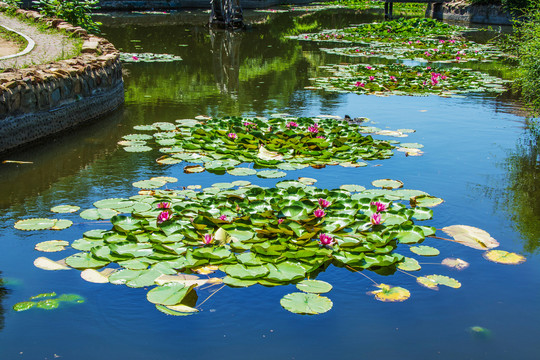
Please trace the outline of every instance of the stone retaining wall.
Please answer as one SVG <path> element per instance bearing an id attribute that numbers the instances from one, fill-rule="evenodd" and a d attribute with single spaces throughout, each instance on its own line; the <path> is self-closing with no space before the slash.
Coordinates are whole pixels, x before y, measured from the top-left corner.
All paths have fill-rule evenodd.
<path id="1" fill-rule="evenodd" d="M 0 152 L 5 151 L 50 135 L 103 115 L 117 108 L 124 100 L 124 87 L 119 52 L 111 43 L 102 38 L 91 36 L 82 28 L 73 26 L 61 20 L 45 18 L 36 11 L 18 10 L 19 14 L 35 20 L 49 24 L 51 27 L 75 34 L 83 40 L 82 54 L 70 59 L 19 69 L 5 68 L 0 75 Z"/>
<path id="2" fill-rule="evenodd" d="M 428 4 L 426 12 L 426 17 L 430 17 L 441 20 L 446 20 L 480 24 L 501 25 L 511 25 L 512 18 L 510 14 L 502 9 L 502 7 L 498 5 L 475 5 L 460 3 L 451 3 L 437 4 Z"/>

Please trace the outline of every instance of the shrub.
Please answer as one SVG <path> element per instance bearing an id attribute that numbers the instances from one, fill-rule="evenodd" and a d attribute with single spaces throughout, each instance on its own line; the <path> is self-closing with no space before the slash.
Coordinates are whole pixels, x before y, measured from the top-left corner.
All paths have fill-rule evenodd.
<path id="1" fill-rule="evenodd" d="M 99 26 L 102 24 L 94 21 L 91 16 L 91 11 L 97 9 L 98 0 L 38 0 L 33 2 L 33 4 L 41 14 L 51 17 L 56 17 L 64 20 L 75 26 L 80 26 L 93 33 L 99 33 Z"/>

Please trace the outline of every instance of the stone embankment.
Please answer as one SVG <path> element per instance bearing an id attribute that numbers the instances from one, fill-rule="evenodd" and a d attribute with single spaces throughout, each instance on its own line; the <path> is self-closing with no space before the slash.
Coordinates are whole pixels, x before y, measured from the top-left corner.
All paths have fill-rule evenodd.
<path id="1" fill-rule="evenodd" d="M 434 3 L 428 4 L 426 12 L 426 17 L 430 17 L 441 20 L 457 21 L 469 23 L 495 25 L 512 25 L 512 16 L 499 5 L 472 4 L 462 1 L 453 1 L 448 3 L 438 4 Z"/>
<path id="2" fill-rule="evenodd" d="M 34 21 L 46 23 L 50 27 L 70 33 L 82 39 L 82 53 L 78 56 L 68 59 L 22 68 L 4 68 L 0 70 L 0 152 L 8 150 L 51 135 L 103 115 L 117 108 L 124 100 L 124 87 L 119 52 L 111 43 L 104 39 L 90 35 L 82 27 L 77 27 L 58 19 L 47 18 L 35 11 L 17 10 L 18 14 Z M 4 67 L 0 61 L 0 68 Z"/>

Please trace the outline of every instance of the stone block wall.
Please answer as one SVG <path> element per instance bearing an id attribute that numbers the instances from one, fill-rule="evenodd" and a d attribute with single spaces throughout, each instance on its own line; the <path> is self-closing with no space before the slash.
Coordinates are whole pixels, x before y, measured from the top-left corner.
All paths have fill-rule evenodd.
<path id="1" fill-rule="evenodd" d="M 456 21 L 479 24 L 500 25 L 512 25 L 512 16 L 499 5 L 484 5 L 449 2 L 450 3 L 438 4 L 428 4 L 426 12 L 426 17 L 430 17 L 441 20 L 445 20 Z"/>
<path id="2" fill-rule="evenodd" d="M 52 27 L 76 34 L 84 41 L 81 55 L 70 59 L 18 69 L 12 68 L 4 69 L 0 74 L 0 153 L 64 130 L 89 120 L 94 119 L 116 109 L 124 100 L 124 87 L 119 52 L 112 44 L 105 39 L 89 35 L 83 28 L 73 26 L 61 20 L 45 18 L 35 11 L 18 10 L 19 14 L 48 24 Z"/>

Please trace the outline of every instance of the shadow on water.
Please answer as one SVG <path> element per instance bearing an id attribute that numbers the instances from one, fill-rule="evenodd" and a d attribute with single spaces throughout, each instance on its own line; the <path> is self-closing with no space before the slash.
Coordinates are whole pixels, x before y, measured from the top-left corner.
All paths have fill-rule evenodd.
<path id="1" fill-rule="evenodd" d="M 4 286 L 4 281 L 1 277 L 1 271 L 0 273 L 0 332 L 4 329 L 5 317 L 4 315 L 6 310 L 3 306 L 3 302 L 5 298 L 6 298 L 8 294 L 8 290 Z"/>

